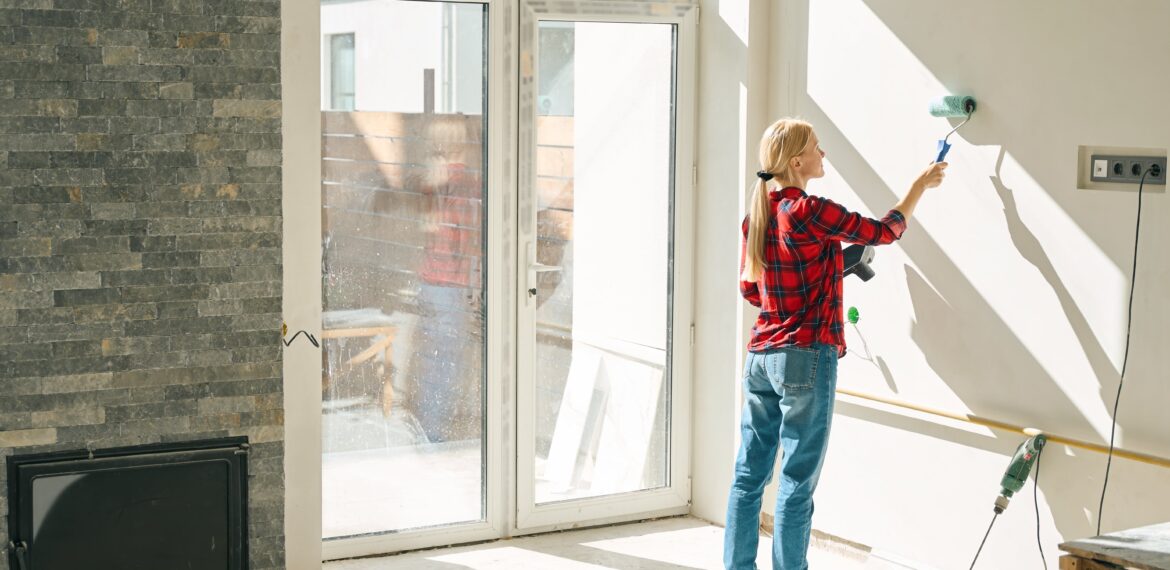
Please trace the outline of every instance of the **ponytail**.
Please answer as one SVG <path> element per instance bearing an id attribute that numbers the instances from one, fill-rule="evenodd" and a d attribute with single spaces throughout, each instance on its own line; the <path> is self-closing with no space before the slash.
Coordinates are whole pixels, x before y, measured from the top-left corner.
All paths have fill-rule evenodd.
<path id="1" fill-rule="evenodd" d="M 767 183 L 763 178 L 759 178 L 756 183 L 749 216 L 748 231 L 746 238 L 745 258 L 743 264 L 743 270 L 740 277 L 742 281 L 756 282 L 762 277 L 764 262 L 764 251 L 767 229 L 771 215 Z"/>
<path id="2" fill-rule="evenodd" d="M 771 201 L 768 190 L 768 181 L 776 177 L 783 181 L 788 177 L 790 160 L 804 151 L 812 137 L 812 128 L 809 123 L 797 119 L 785 118 L 774 122 L 765 132 L 761 140 L 759 150 L 759 160 L 763 170 L 757 173 L 758 178 L 750 208 L 743 264 L 740 280 L 751 282 L 758 282 L 764 273 L 766 234 L 771 221 Z"/>

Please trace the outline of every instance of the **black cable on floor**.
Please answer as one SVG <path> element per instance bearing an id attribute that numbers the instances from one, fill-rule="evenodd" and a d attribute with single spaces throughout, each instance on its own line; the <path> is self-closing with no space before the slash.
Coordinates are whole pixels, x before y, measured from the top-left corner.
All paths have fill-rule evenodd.
<path id="1" fill-rule="evenodd" d="M 994 515 L 976 554 L 971 564 L 970 569 L 973 569 L 984 545 L 990 533 L 991 529 L 999 515 L 997 511 Z"/>
<path id="2" fill-rule="evenodd" d="M 1040 475 L 1040 465 L 1042 457 L 1043 448 L 1040 448 L 1037 453 L 1035 468 L 1036 470 L 1034 478 L 1034 504 L 1036 516 L 1036 533 L 1037 543 L 1041 557 L 1045 570 L 1048 569 L 1041 539 L 1041 526 L 1038 502 L 1038 491 Z"/>
<path id="3" fill-rule="evenodd" d="M 1126 340 L 1123 359 L 1123 364 L 1113 410 L 1109 449 L 1107 463 L 1097 517 L 1096 535 L 1100 536 L 1103 516 L 1103 508 L 1109 476 L 1115 443 L 1115 434 L 1117 423 L 1117 412 L 1127 367 L 1132 323 L 1133 295 L 1136 282 L 1136 273 L 1140 232 L 1142 193 L 1144 181 L 1152 169 L 1147 169 L 1139 182 L 1139 186 L 1134 246 L 1133 262 L 1131 276 L 1131 286 L 1129 296 Z"/>

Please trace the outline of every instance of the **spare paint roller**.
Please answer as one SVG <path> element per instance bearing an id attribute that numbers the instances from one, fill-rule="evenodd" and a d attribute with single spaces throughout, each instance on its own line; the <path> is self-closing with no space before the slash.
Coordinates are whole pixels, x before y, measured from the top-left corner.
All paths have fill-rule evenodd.
<path id="1" fill-rule="evenodd" d="M 929 111 L 931 115 L 936 117 L 953 118 L 965 117 L 963 121 L 949 132 L 944 139 L 938 141 L 938 154 L 935 162 L 943 162 L 951 146 L 947 141 L 949 137 L 969 120 L 976 107 L 975 99 L 970 96 L 956 96 L 952 95 L 935 99 L 931 102 Z"/>

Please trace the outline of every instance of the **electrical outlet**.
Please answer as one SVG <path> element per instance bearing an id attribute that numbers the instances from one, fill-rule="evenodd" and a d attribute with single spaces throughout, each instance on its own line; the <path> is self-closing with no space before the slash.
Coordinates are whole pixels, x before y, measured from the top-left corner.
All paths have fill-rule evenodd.
<path id="1" fill-rule="evenodd" d="M 1165 157 L 1160 159 L 1154 159 L 1149 166 L 1150 170 L 1148 177 L 1148 182 L 1155 184 L 1160 184 L 1165 185 L 1167 181 L 1166 165 L 1166 161 Z"/>
<path id="2" fill-rule="evenodd" d="M 1145 184 L 1150 185 L 1166 185 L 1166 157 L 1142 156 L 1092 155 L 1090 160 L 1091 168 L 1091 180 L 1095 182 L 1108 182 L 1132 184 L 1139 184 L 1145 174 Z"/>

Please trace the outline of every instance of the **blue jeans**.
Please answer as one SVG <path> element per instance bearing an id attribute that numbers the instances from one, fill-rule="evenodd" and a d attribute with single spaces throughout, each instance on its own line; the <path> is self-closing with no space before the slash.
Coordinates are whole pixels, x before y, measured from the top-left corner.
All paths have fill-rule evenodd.
<path id="1" fill-rule="evenodd" d="M 472 350 L 479 347 L 474 330 L 478 323 L 468 304 L 468 288 L 448 287 L 423 283 L 419 291 L 419 303 L 422 314 L 417 330 L 418 393 L 416 400 L 416 416 L 429 442 L 434 443 L 478 437 L 479 418 L 464 418 L 471 403 L 478 410 L 478 384 L 480 380 L 480 355 Z"/>
<path id="2" fill-rule="evenodd" d="M 786 347 L 761 353 L 749 353 L 745 363 L 742 417 L 741 421 L 742 441 L 735 465 L 734 480 L 730 493 L 724 543 L 724 565 L 729 570 L 754 570 L 759 538 L 759 522 L 763 490 L 770 483 L 779 445 L 783 446 L 780 483 L 776 501 L 772 552 L 773 570 L 806 570 L 814 493 L 827 447 L 834 406 L 838 359 L 836 347 L 819 344 L 810 347 Z"/>

